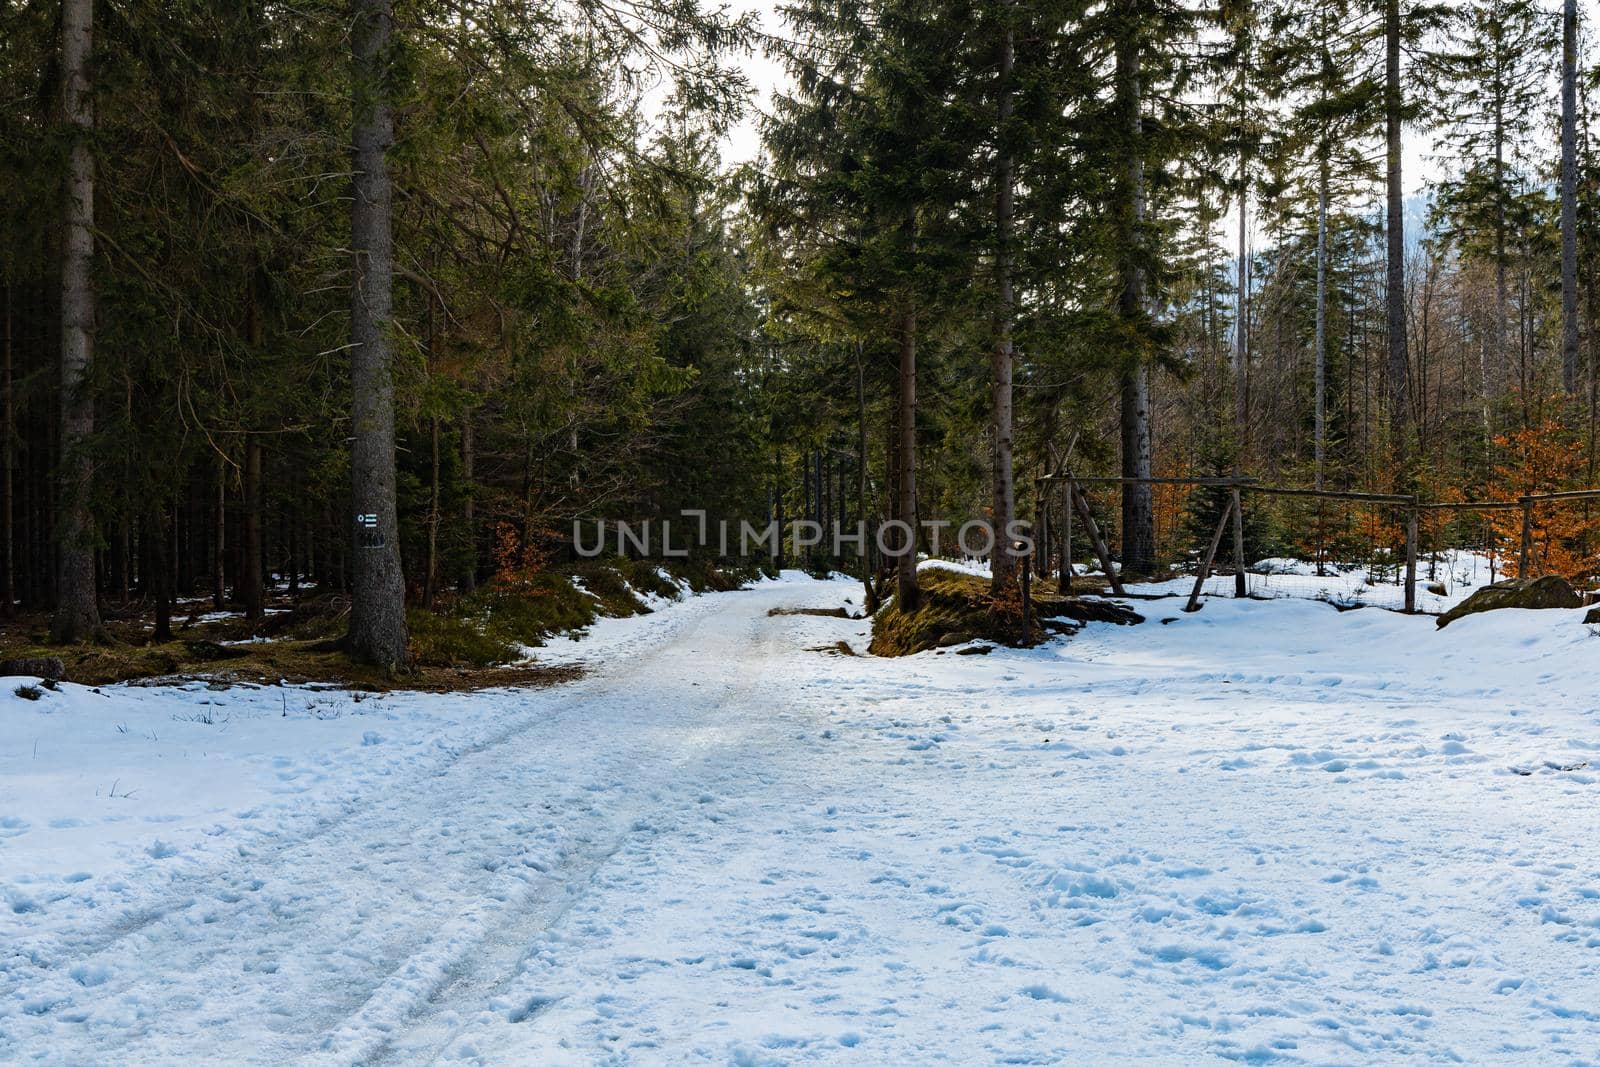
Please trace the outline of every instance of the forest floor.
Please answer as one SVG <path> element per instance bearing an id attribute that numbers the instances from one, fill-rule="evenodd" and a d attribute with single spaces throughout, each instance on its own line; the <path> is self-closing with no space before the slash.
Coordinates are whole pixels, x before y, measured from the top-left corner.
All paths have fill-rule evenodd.
<path id="1" fill-rule="evenodd" d="M 1142 626 L 1101 625 L 1033 649 L 869 658 L 867 622 L 792 611 L 859 605 L 859 586 L 786 574 L 745 591 L 705 594 L 645 616 L 598 621 L 584 639 L 539 650 L 547 666 L 586 668 L 570 685 L 446 694 L 255 687 L 62 687 L 28 702 L 0 685 L 0 1061 L 56 1063 L 825 1063 L 1596 1062 L 1600 1033 L 1600 740 L 1593 675 L 1596 644 L 1575 610 L 1474 615 L 1438 632 L 1432 619 L 1300 601 L 1214 601 L 1186 616 L 1179 600 L 1141 602 Z"/>

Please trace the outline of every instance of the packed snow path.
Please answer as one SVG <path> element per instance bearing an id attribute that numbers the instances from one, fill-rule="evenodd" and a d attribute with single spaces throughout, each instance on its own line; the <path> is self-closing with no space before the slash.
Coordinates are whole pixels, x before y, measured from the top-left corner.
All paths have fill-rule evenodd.
<path id="1" fill-rule="evenodd" d="M 865 622 L 767 613 L 774 607 L 839 606 L 855 587 L 793 579 L 683 603 L 575 646 L 593 673 L 561 689 L 370 699 L 333 725 L 362 740 L 329 753 L 268 757 L 273 729 L 314 730 L 319 722 L 278 715 L 279 690 L 234 695 L 237 736 L 171 714 L 211 696 L 170 691 L 53 694 L 55 711 L 0 698 L 0 1060 L 60 1063 L 791 1063 L 1593 1062 L 1600 1054 L 1600 747 L 1589 670 L 1597 644 L 1569 612 L 1504 612 L 1433 632 L 1431 620 L 1303 603 L 1212 603 L 1194 617 L 1162 604 L 1140 628 L 1097 627 L 1043 650 L 886 661 L 817 651 L 840 640 L 864 644 Z M 151 782 L 158 826 L 91 818 L 96 810 L 139 812 L 138 799 L 80 796 L 37 767 L 38 748 L 101 732 L 159 706 L 167 725 L 260 750 L 258 763 L 238 755 L 238 788 L 319 767 L 314 788 L 224 811 Z M 409 729 L 446 733 L 394 754 Z"/>

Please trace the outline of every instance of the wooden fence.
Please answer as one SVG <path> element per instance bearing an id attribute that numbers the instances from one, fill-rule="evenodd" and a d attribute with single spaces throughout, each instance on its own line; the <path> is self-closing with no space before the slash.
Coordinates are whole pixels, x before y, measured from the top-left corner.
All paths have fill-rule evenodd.
<path id="1" fill-rule="evenodd" d="M 1520 510 L 1519 574 L 1530 575 L 1536 568 L 1533 533 L 1535 508 L 1547 503 L 1600 499 L 1600 488 L 1526 495 L 1506 500 L 1427 502 L 1414 495 L 1392 494 L 1262 485 L 1250 477 L 1079 477 L 1069 473 L 1034 479 L 1039 522 L 1035 567 L 1041 577 L 1056 573 L 1063 591 L 1071 590 L 1074 525 L 1080 523 L 1114 595 L 1128 595 L 1106 539 L 1094 517 L 1086 486 L 1171 485 L 1227 490 L 1223 512 L 1199 558 L 1195 579 L 1185 610 L 1198 610 L 1203 589 L 1215 566 L 1222 543 L 1231 528 L 1235 597 L 1248 597 L 1243 503 L 1246 495 L 1311 498 L 1359 504 L 1375 504 L 1394 508 L 1404 519 L 1404 612 L 1417 612 L 1417 575 L 1420 515 L 1431 512 Z M 1052 490 L 1063 490 L 1059 533 L 1053 526 Z"/>

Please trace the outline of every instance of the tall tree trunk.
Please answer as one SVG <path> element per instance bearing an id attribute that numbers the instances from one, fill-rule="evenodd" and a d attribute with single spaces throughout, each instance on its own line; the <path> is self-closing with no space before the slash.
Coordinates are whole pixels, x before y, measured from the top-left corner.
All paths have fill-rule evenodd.
<path id="1" fill-rule="evenodd" d="M 95 560 L 95 529 L 90 505 L 94 470 L 87 446 L 94 429 L 93 396 L 89 381 L 95 330 L 95 295 L 92 276 L 94 209 L 94 159 L 89 142 L 94 125 L 90 78 L 92 43 L 93 0 L 62 0 L 64 116 L 75 132 L 70 150 L 64 224 L 61 293 L 61 452 L 59 482 L 61 525 L 58 541 L 57 601 L 51 627 L 52 641 L 65 643 L 102 638 L 103 633 L 97 599 Z"/>
<path id="2" fill-rule="evenodd" d="M 353 284 L 352 289 L 352 502 L 355 513 L 352 602 L 348 646 L 352 657 L 390 670 L 402 666 L 406 652 L 405 592 L 398 537 L 391 339 L 393 254 L 391 226 L 392 196 L 386 153 L 393 140 L 393 107 L 389 98 L 390 44 L 393 22 L 391 0 L 355 0 L 352 41 L 355 70 L 354 105 L 354 169 L 352 215 Z"/>
<path id="3" fill-rule="evenodd" d="M 476 530 L 475 499 L 475 460 L 474 435 L 472 411 L 469 407 L 462 413 L 461 440 L 462 467 L 465 496 L 462 507 L 462 516 L 467 546 L 467 566 L 461 582 L 463 591 L 470 592 L 476 588 L 478 561 L 478 542 Z"/>
<path id="4" fill-rule="evenodd" d="M 1009 534 L 1015 518 L 1013 451 L 1014 296 L 1012 274 L 1012 253 L 1014 202 L 1013 150 L 1010 127 L 1013 107 L 1011 82 L 1015 55 L 1013 16 L 1015 3 L 1008 2 L 1000 8 L 1005 22 L 1001 37 L 997 93 L 998 101 L 996 133 L 995 273 L 996 299 L 992 360 L 993 520 L 995 545 L 991 556 L 992 590 L 997 595 L 1016 584 L 1018 559 Z"/>
<path id="5" fill-rule="evenodd" d="M 158 499 L 145 509 L 144 537 L 148 545 L 149 589 L 154 601 L 154 625 L 151 635 L 151 642 L 171 641 L 172 581 L 169 548 L 169 518 L 165 501 Z"/>
<path id="6" fill-rule="evenodd" d="M 1317 225 L 1314 354 L 1314 467 L 1315 487 L 1320 490 L 1324 487 L 1327 430 L 1326 407 L 1326 328 L 1329 188 L 1330 182 L 1328 147 L 1325 138 L 1319 154 Z"/>
<path id="7" fill-rule="evenodd" d="M 263 462 L 262 447 L 256 435 L 246 435 L 243 477 L 243 534 L 239 581 L 239 591 L 247 620 L 259 620 L 264 615 L 264 588 L 265 568 L 263 556 Z"/>
<path id="8" fill-rule="evenodd" d="M 811 451 L 802 451 L 799 457 L 799 469 L 802 485 L 802 520 L 806 522 L 815 521 L 816 508 L 812 495 L 812 466 Z M 806 545 L 803 558 L 807 567 L 812 566 L 814 557 L 814 546 Z"/>
<path id="9" fill-rule="evenodd" d="M 897 520 L 904 525 L 900 533 L 904 545 L 896 560 L 896 595 L 898 608 L 903 612 L 916 611 L 920 606 L 920 591 L 917 575 L 917 540 L 918 528 L 916 482 L 916 379 L 917 312 L 913 297 L 907 295 L 900 319 L 897 464 L 898 486 Z"/>
<path id="10" fill-rule="evenodd" d="M 1564 0 L 1561 107 L 1561 208 L 1560 217 L 1561 239 L 1562 361 L 1563 386 L 1569 396 L 1575 395 L 1578 387 L 1579 342 L 1577 284 L 1576 159 L 1576 89 L 1577 15 L 1576 0 Z"/>
<path id="11" fill-rule="evenodd" d="M 1238 133 L 1239 137 L 1238 182 L 1237 286 L 1234 358 L 1233 362 L 1235 443 L 1233 471 L 1236 476 L 1241 472 L 1245 454 L 1249 446 L 1249 427 L 1248 423 L 1249 387 L 1250 274 L 1248 232 L 1250 187 L 1246 135 L 1245 74 L 1248 68 L 1248 44 L 1246 40 L 1240 57 L 1237 92 L 1239 97 Z"/>
<path id="12" fill-rule="evenodd" d="M 1386 176 L 1387 208 L 1386 245 L 1387 257 L 1387 366 L 1390 434 L 1400 462 L 1399 474 L 1403 484 L 1410 479 L 1411 430 L 1405 277 L 1404 195 L 1402 176 L 1402 148 L 1401 21 L 1400 0 L 1385 0 L 1386 61 L 1385 66 Z"/>
<path id="13" fill-rule="evenodd" d="M 1127 38 L 1119 42 L 1116 49 L 1116 91 L 1121 104 L 1128 137 L 1125 202 L 1120 208 L 1126 220 L 1121 267 L 1120 314 L 1139 335 L 1144 335 L 1145 283 L 1143 225 L 1146 205 L 1141 90 L 1141 63 L 1137 40 Z M 1142 350 L 1133 353 L 1122 373 L 1120 399 L 1121 473 L 1126 478 L 1150 478 L 1151 474 L 1151 433 L 1149 399 L 1148 353 Z M 1131 573 L 1148 573 L 1154 569 L 1154 524 L 1153 495 L 1149 483 L 1125 483 L 1121 491 L 1123 568 Z"/>
<path id="14" fill-rule="evenodd" d="M 0 371 L 0 385 L 4 391 L 0 412 L 3 422 L 0 431 L 0 490 L 3 494 L 3 509 L 0 513 L 0 523 L 3 527 L 3 559 L 0 563 L 0 618 L 10 619 L 14 614 L 16 597 L 15 506 L 14 460 L 15 420 L 13 363 L 14 359 L 13 336 L 12 287 L 7 283 L 4 295 L 3 367 Z"/>
<path id="15" fill-rule="evenodd" d="M 1490 334 L 1493 347 L 1492 358 L 1482 371 L 1484 430 L 1486 447 L 1490 437 L 1490 414 L 1495 376 L 1504 375 L 1506 364 L 1509 302 L 1506 258 L 1507 230 L 1506 193 L 1504 151 L 1504 100 L 1497 88 L 1494 103 L 1494 156 L 1493 163 L 1495 210 L 1494 254 L 1495 258 L 1495 320 Z"/>
<path id="16" fill-rule="evenodd" d="M 436 416 L 431 419 L 430 432 L 431 459 L 427 557 L 424 583 L 423 605 L 431 610 L 437 586 L 438 556 L 438 532 L 441 519 L 440 454 L 440 419 Z"/>
<path id="17" fill-rule="evenodd" d="M 216 482 L 214 503 L 212 577 L 212 597 L 215 610 L 222 611 L 227 608 L 226 571 L 226 498 L 227 462 L 219 456 L 216 466 Z"/>
<path id="18" fill-rule="evenodd" d="M 864 356 L 862 343 L 858 340 L 855 344 L 857 419 L 857 454 L 856 507 L 858 518 L 867 534 L 867 539 L 860 551 L 860 575 L 863 585 L 864 605 L 868 614 L 875 614 L 879 605 L 876 585 L 873 572 L 872 525 L 867 519 L 868 463 L 868 440 Z"/>

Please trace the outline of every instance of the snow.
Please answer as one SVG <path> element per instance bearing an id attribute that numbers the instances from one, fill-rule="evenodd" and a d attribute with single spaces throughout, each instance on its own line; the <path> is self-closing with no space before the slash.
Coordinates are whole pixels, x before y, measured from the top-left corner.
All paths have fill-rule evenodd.
<path id="1" fill-rule="evenodd" d="M 768 611 L 861 601 L 855 584 L 789 575 L 742 592 L 697 596 L 551 646 L 591 667 L 583 680 L 554 689 L 365 696 L 288 687 L 227 690 L 64 687 L 31 703 L 0 689 L 0 1062 L 81 1063 L 1319 1063 L 1595 1063 L 1600 1055 L 1600 736 L 1592 676 L 1595 644 L 1577 611 L 1507 611 L 1468 617 L 1439 632 L 1432 619 L 1298 601 L 1140 602 L 1144 626 L 1100 626 L 1040 649 L 885 660 L 814 652 L 842 639 L 864 650 L 866 622 Z"/>
<path id="2" fill-rule="evenodd" d="M 1344 607 L 1375 606 L 1400 610 L 1404 604 L 1403 566 L 1387 565 L 1325 563 L 1321 575 L 1312 561 L 1279 557 L 1261 560 L 1250 566 L 1246 576 L 1247 595 L 1260 598 L 1294 598 L 1320 600 Z M 1504 576 L 1504 560 L 1493 562 L 1483 553 L 1452 549 L 1418 558 L 1416 601 L 1417 611 L 1439 615 L 1465 600 L 1472 592 Z M 1195 581 L 1192 575 L 1166 581 L 1128 584 L 1128 593 L 1188 597 Z M 1231 574 L 1209 576 L 1202 590 L 1207 597 L 1233 597 L 1236 583 Z"/>

